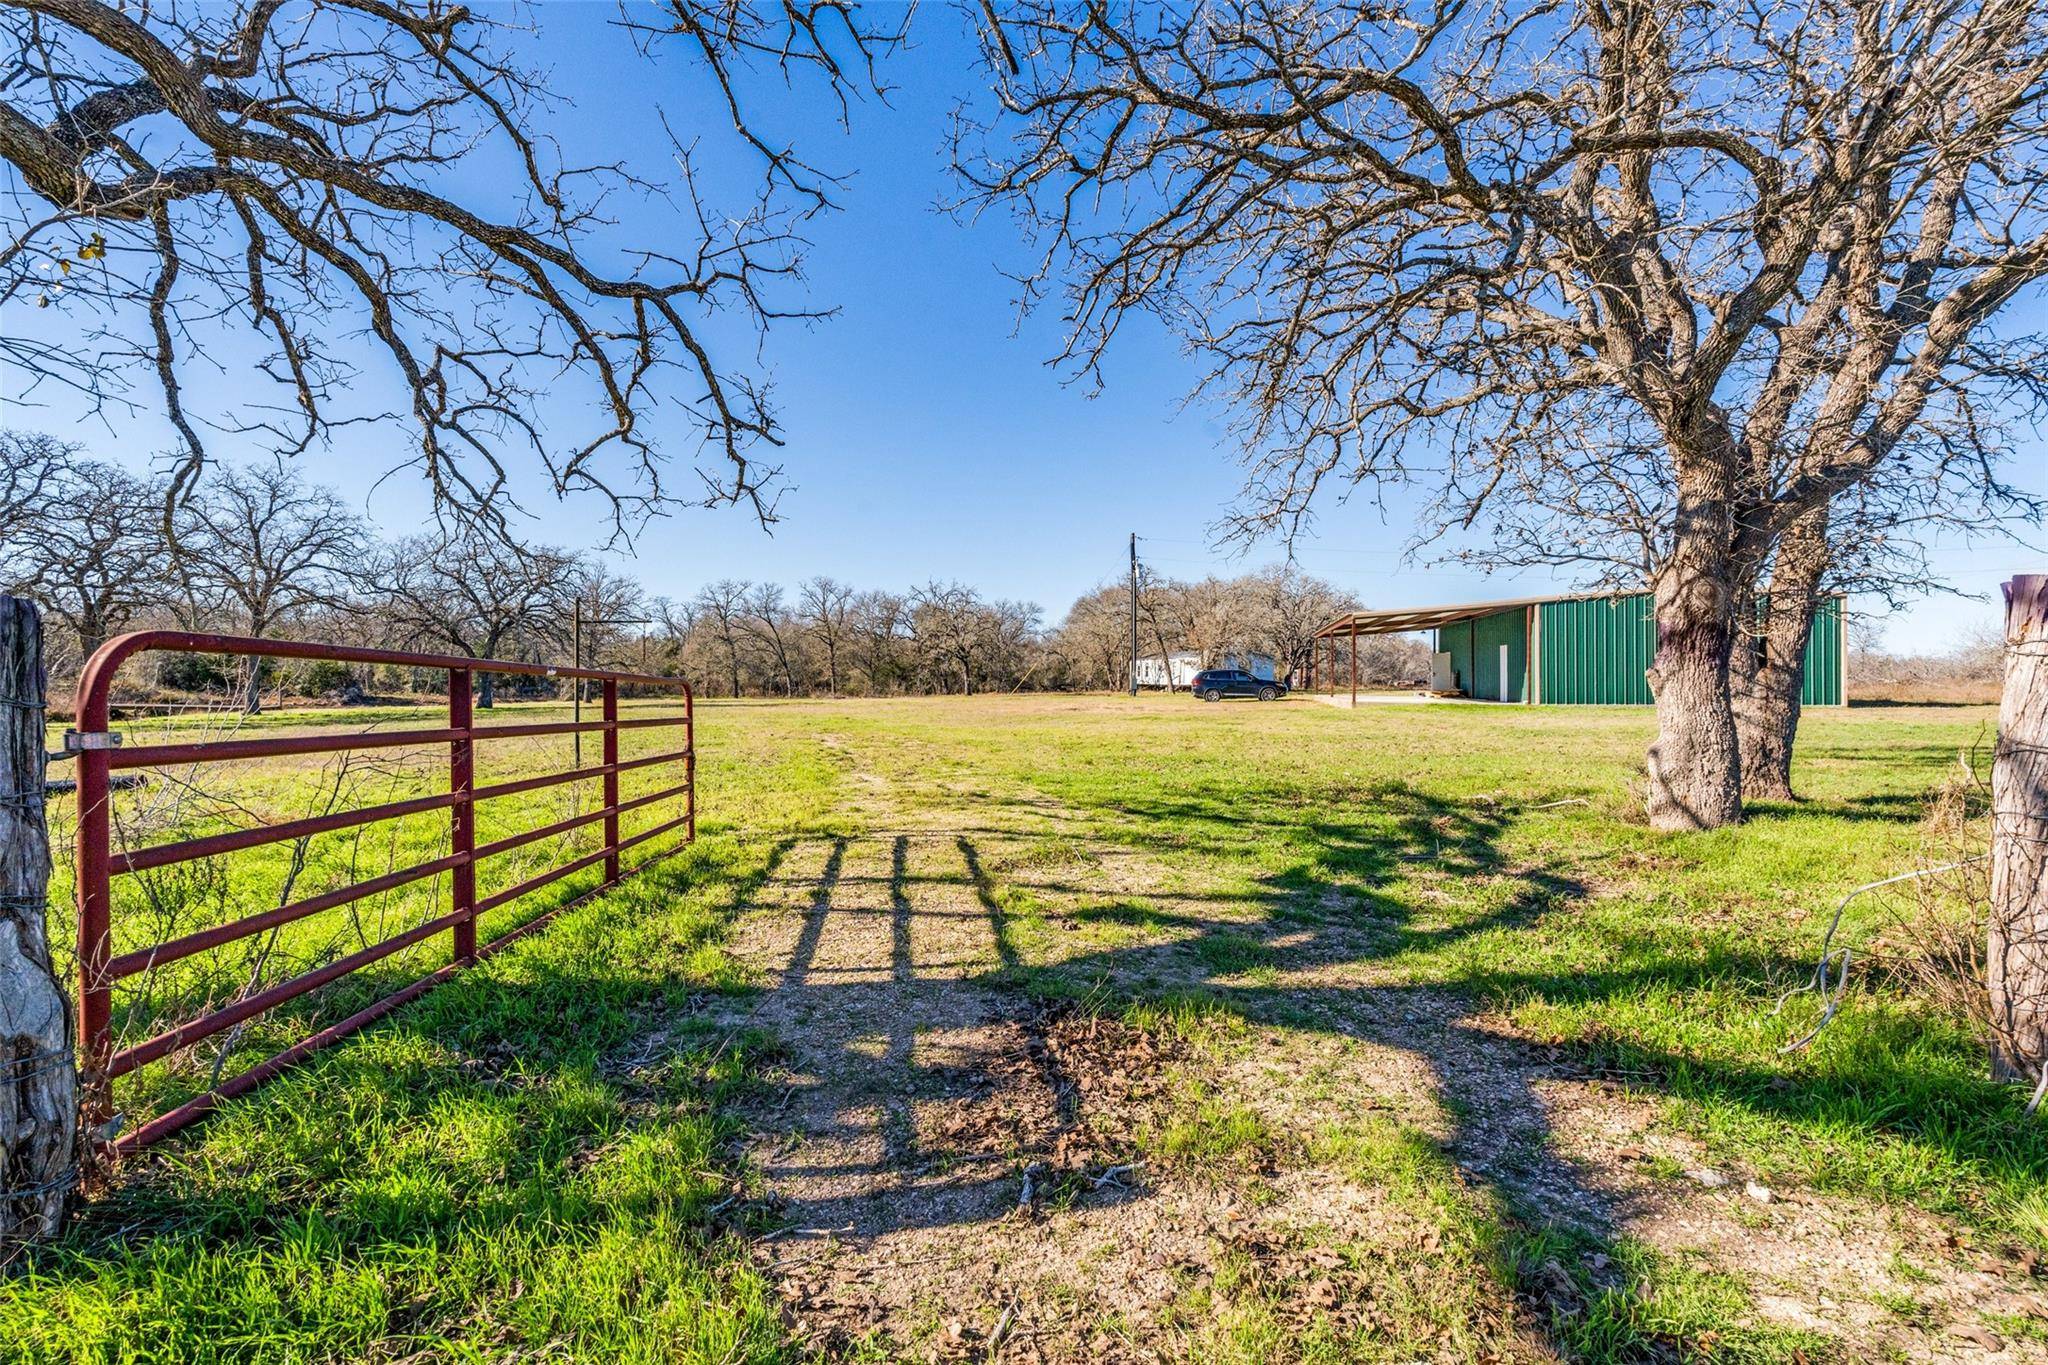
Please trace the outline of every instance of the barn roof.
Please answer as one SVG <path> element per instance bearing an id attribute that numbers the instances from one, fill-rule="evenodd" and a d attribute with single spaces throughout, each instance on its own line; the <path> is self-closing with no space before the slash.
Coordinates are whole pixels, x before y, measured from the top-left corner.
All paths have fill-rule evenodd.
<path id="1" fill-rule="evenodd" d="M 1628 592 L 1607 592 L 1534 596 L 1461 604 L 1408 608 L 1358 611 L 1339 616 L 1318 631 L 1317 638 L 1407 632 L 1433 629 L 1458 622 L 1488 616 L 1506 610 L 1554 602 L 1626 596 Z"/>

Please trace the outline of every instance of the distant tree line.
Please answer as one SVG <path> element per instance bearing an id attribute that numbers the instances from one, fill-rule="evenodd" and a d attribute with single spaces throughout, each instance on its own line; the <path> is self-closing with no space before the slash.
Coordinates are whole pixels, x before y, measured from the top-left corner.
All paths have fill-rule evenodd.
<path id="1" fill-rule="evenodd" d="M 285 463 L 221 468 L 168 514 L 163 481 L 90 458 L 48 435 L 0 430 L 0 545 L 7 590 L 33 596 L 51 619 L 51 672 L 62 686 L 105 639 L 152 625 L 233 634 L 339 641 L 421 652 L 571 663 L 579 636 L 583 664 L 688 678 L 703 696 L 892 695 L 1123 687 L 1128 679 L 1131 609 L 1128 583 L 1111 582 L 1081 597 L 1061 622 L 1048 627 L 1037 604 L 989 597 L 963 584 L 935 579 L 907 590 L 865 589 L 822 575 L 793 586 L 721 577 L 687 599 L 659 596 L 591 553 L 456 530 L 382 539 L 332 490 L 308 485 Z M 1359 604 L 1351 594 L 1288 566 L 1186 583 L 1146 574 L 1137 594 L 1141 653 L 1195 651 L 1208 663 L 1232 653 L 1266 653 L 1283 675 L 1307 663 L 1318 627 Z M 142 684 L 170 692 L 229 694 L 249 712 L 279 693 L 354 698 L 434 688 L 438 673 L 312 664 L 282 671 L 266 663 L 168 656 Z M 1360 675 L 1368 681 L 1401 682 L 1427 669 L 1415 642 L 1365 641 Z M 547 685 L 482 675 L 479 701 L 488 707 L 505 685 L 530 696 Z"/>
<path id="2" fill-rule="evenodd" d="M 1890 652 L 1868 631 L 1861 643 L 1852 644 L 1848 664 L 1853 696 L 1863 700 L 1969 702 L 1994 703 L 2000 699 L 2006 652 L 2002 623 L 1986 622 L 1963 632 L 1948 652 Z"/>

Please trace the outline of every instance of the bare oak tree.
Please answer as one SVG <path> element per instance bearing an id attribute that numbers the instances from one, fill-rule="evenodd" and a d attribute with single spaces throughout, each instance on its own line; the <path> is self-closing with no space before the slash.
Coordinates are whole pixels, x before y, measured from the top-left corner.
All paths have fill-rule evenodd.
<path id="1" fill-rule="evenodd" d="M 779 584 L 765 582 L 755 585 L 745 598 L 735 623 L 740 631 L 753 642 L 774 673 L 785 696 L 796 696 L 798 656 L 795 651 L 795 638 L 798 628 L 787 612 L 784 591 Z"/>
<path id="2" fill-rule="evenodd" d="M 800 271 L 800 223 L 830 205 L 838 183 L 750 119 L 744 86 L 757 65 L 817 81 L 842 105 L 874 86 L 873 59 L 901 38 L 900 15 L 872 25 L 851 2 L 792 7 L 682 0 L 623 8 L 607 27 L 622 50 L 598 99 L 670 132 L 680 183 L 664 185 L 622 165 L 574 165 L 546 129 L 569 92 L 550 87 L 535 38 L 462 3 L 323 0 L 148 5 L 130 0 L 5 0 L 0 26 L 13 57 L 0 107 L 0 197 L 11 206 L 0 239 L 0 308 L 48 323 L 0 333 L 0 359 L 18 396 L 51 385 L 97 408 L 132 402 L 125 381 L 142 377 L 183 445 L 170 492 L 181 501 L 208 460 L 208 433 L 224 429 L 289 454 L 360 421 L 411 427 L 418 467 L 445 509 L 500 527 L 514 465 L 537 460 L 556 493 L 589 489 L 622 517 L 681 501 L 746 504 L 772 518 L 772 475 L 751 452 L 778 439 L 764 381 L 717 358 L 703 322 L 716 309 L 766 323 L 816 311 L 777 298 Z M 739 137 L 763 167 L 753 203 L 713 208 L 696 196 L 689 149 L 703 123 Z M 253 373 L 232 373 L 233 402 L 197 407 L 190 371 L 233 334 L 252 329 L 270 348 Z M 712 454 L 693 491 L 669 488 L 647 419 L 661 405 L 687 415 L 671 425 Z M 606 248 L 607 199 L 627 195 L 675 208 L 652 241 Z M 684 67 L 698 82 L 672 118 L 652 96 L 684 90 Z M 566 442 L 547 437 L 577 402 L 589 413 Z"/>
<path id="3" fill-rule="evenodd" d="M 852 637 L 854 629 L 856 592 L 853 588 L 828 576 L 816 576 L 799 587 L 798 600 L 805 629 L 818 647 L 824 651 L 829 695 L 838 696 L 842 690 L 841 659 Z"/>
<path id="4" fill-rule="evenodd" d="M 501 650 L 518 637 L 550 634 L 568 611 L 576 580 L 575 556 L 546 546 L 510 545 L 500 538 L 469 533 L 454 535 L 413 537 L 386 548 L 373 562 L 377 610 L 405 633 L 438 651 L 445 649 L 474 658 L 502 657 Z M 480 707 L 494 706 L 496 674 L 486 671 L 477 676 Z"/>
<path id="5" fill-rule="evenodd" d="M 857 595 L 854 605 L 854 630 L 858 663 L 870 694 L 884 694 L 897 690 L 903 684 L 905 672 L 903 656 L 908 623 L 908 604 L 903 595 L 885 590 L 870 590 Z"/>
<path id="6" fill-rule="evenodd" d="M 1791 764 L 1801 711 L 1800 699 L 1815 611 L 1829 593 L 1853 593 L 1897 606 L 1915 598 L 1955 591 L 1932 569 L 1927 550 L 1930 540 L 2010 535 L 2040 520 L 2042 501 L 2000 477 L 1997 458 L 2002 428 L 2032 407 L 2025 401 L 1974 414 L 1960 432 L 1926 420 L 1910 434 L 1883 476 L 1861 481 L 1797 520 L 1744 560 L 1736 585 L 1730 679 L 1745 798 L 1792 799 Z M 1588 586 L 1631 589 L 1654 577 L 1675 518 L 1675 490 L 1661 451 L 1591 429 L 1558 444 L 1549 457 L 1485 471 L 1486 495 L 1477 520 L 1487 544 L 1454 550 L 1450 557 L 1489 571 L 1505 565 L 1546 565 L 1570 569 Z M 1475 525 L 1465 514 L 1479 502 L 1472 489 L 1454 479 L 1443 496 L 1451 525 Z"/>
<path id="7" fill-rule="evenodd" d="M 0 527 L 0 556 L 4 556 L 8 590 L 33 596 L 41 607 L 64 625 L 76 650 L 75 659 L 60 662 L 58 672 L 70 672 L 113 634 L 129 628 L 140 614 L 163 602 L 171 591 L 168 551 L 161 533 L 161 498 L 149 483 L 108 464 L 79 457 L 78 447 L 18 433 L 0 433 L 0 449 L 36 463 L 16 492 L 23 515 L 9 530 Z"/>
<path id="8" fill-rule="evenodd" d="M 39 522 L 50 511 L 52 485 L 61 471 L 75 458 L 78 447 L 45 433 L 0 428 L 0 541 L 11 541 Z"/>
<path id="9" fill-rule="evenodd" d="M 2048 157 L 2041 126 L 2048 44 L 2039 0 L 1934 7 L 1862 0 L 1678 8 L 1642 0 L 1443 0 L 1419 6 L 1268 0 L 1132 7 L 1036 0 L 1003 11 L 987 52 L 1000 113 L 984 127 L 962 123 L 955 151 L 971 204 L 1021 209 L 1046 248 L 1026 298 L 1060 279 L 1071 329 L 1063 359 L 1090 372 L 1132 311 L 1156 313 L 1210 360 L 1204 389 L 1233 409 L 1250 466 L 1243 530 L 1294 532 L 1329 483 L 1412 479 L 1423 462 L 1449 464 L 1453 517 L 1474 518 L 1528 465 L 1556 466 L 1596 443 L 1646 458 L 1667 502 L 1649 572 L 1655 602 L 1658 735 L 1648 754 L 1651 818 L 1662 828 L 1713 828 L 1741 815 L 1741 754 L 1729 667 L 1750 590 L 1784 536 L 1860 486 L 1897 477 L 1932 425 L 1965 454 L 1998 455 L 1977 433 L 1985 399 L 2039 386 L 2039 346 L 1993 329 L 2003 308 L 2048 270 Z"/>
<path id="10" fill-rule="evenodd" d="M 181 507 L 172 565 L 198 615 L 223 615 L 242 635 L 267 636 L 311 609 L 344 603 L 361 572 L 366 539 L 363 523 L 330 489 L 305 486 L 288 466 L 280 463 L 222 470 Z M 261 660 L 247 659 L 243 709 L 253 715 L 261 710 Z"/>
<path id="11" fill-rule="evenodd" d="M 1070 674 L 1086 685 L 1112 690 L 1119 686 L 1128 671 L 1130 646 L 1128 583 L 1111 580 L 1074 601 L 1056 634 L 1057 645 L 1068 658 Z"/>
<path id="12" fill-rule="evenodd" d="M 748 595 L 753 586 L 748 582 L 723 579 L 701 588 L 694 602 L 696 624 L 716 641 L 723 656 L 732 698 L 739 698 L 742 693 L 740 642 Z"/>

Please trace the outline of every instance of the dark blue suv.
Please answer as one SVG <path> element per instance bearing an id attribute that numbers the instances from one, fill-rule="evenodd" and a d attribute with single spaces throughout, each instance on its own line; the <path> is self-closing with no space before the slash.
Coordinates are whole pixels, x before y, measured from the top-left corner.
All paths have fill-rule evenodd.
<path id="1" fill-rule="evenodd" d="M 1229 697 L 1253 698 L 1263 701 L 1275 700 L 1286 693 L 1285 685 L 1275 681 L 1258 678 L 1246 671 L 1231 669 L 1214 669 L 1197 673 L 1191 683 L 1191 691 L 1200 700 L 1214 702 Z"/>

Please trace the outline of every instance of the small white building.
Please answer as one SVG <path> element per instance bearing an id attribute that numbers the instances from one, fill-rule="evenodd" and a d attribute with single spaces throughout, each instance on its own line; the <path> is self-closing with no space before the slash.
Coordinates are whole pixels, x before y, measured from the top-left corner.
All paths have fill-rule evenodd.
<path id="1" fill-rule="evenodd" d="M 1139 687 L 1167 689 L 1185 689 L 1191 686 L 1195 675 L 1205 668 L 1241 669 L 1264 681 L 1275 680 L 1275 661 L 1269 656 L 1251 651 L 1233 651 L 1224 653 L 1206 665 L 1198 651 L 1182 650 L 1164 656 L 1141 656 L 1135 664 L 1136 682 Z"/>
<path id="2" fill-rule="evenodd" d="M 1201 670 L 1200 656 L 1197 652 L 1182 650 L 1163 657 L 1155 655 L 1139 657 L 1135 665 L 1136 684 L 1140 687 L 1181 689 L 1189 687 L 1195 674 Z"/>

